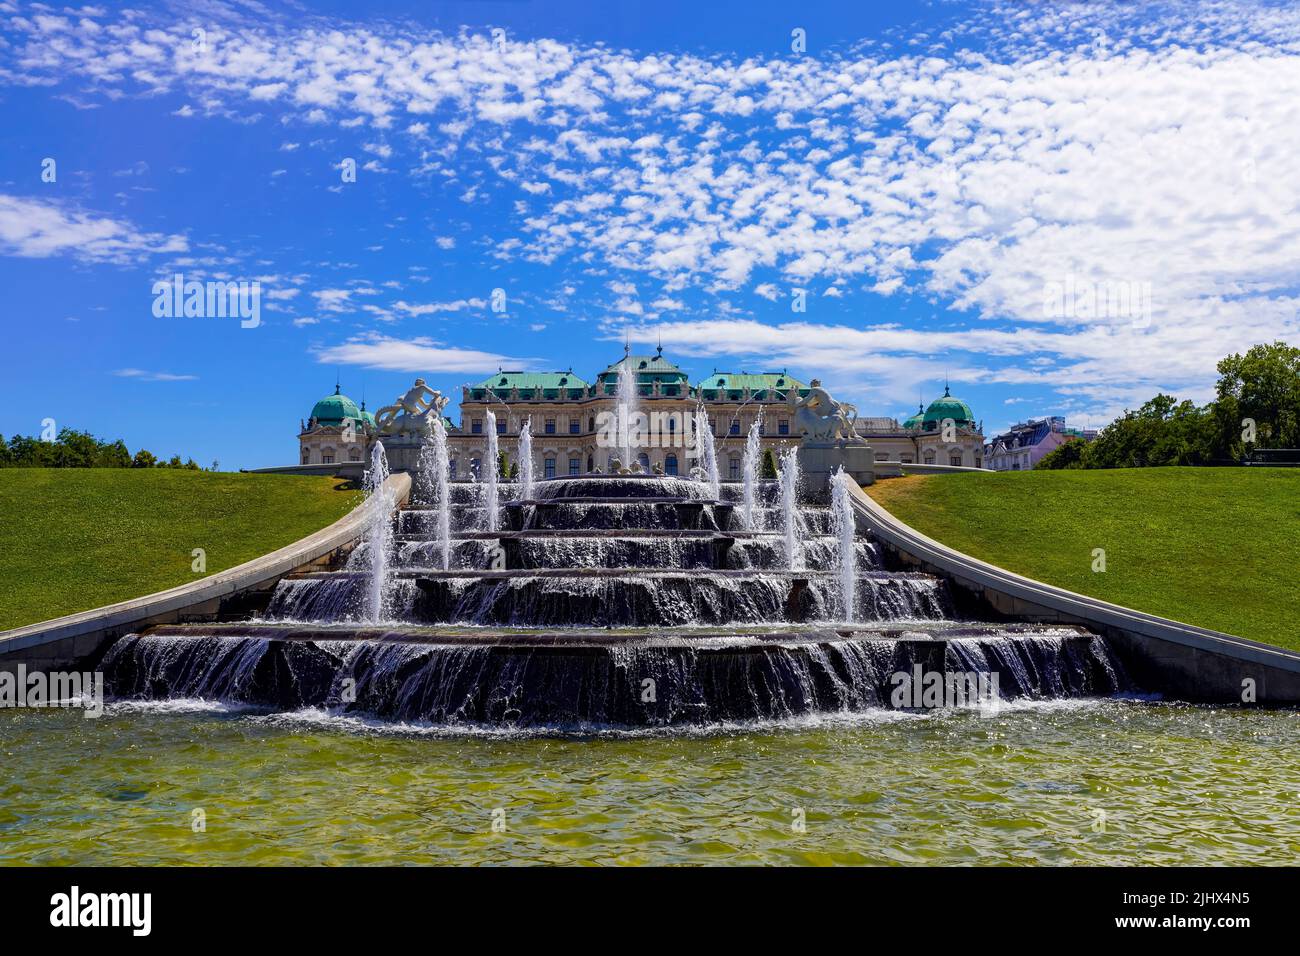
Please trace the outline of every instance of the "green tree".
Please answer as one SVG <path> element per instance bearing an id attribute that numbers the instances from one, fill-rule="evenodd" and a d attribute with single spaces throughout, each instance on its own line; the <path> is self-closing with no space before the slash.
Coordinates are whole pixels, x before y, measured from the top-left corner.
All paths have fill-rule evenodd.
<path id="1" fill-rule="evenodd" d="M 143 449 L 138 450 L 132 460 L 131 467 L 136 468 L 152 468 L 157 466 L 157 459 L 149 450 Z"/>
<path id="2" fill-rule="evenodd" d="M 124 442 L 118 440 L 110 444 L 101 444 L 96 458 L 95 467 L 118 468 L 127 468 L 132 466 L 132 458 Z"/>
<path id="3" fill-rule="evenodd" d="M 1216 453 L 1218 457 L 1238 460 L 1252 443 L 1246 441 L 1250 422 L 1254 423 L 1255 440 L 1253 447 L 1300 448 L 1300 350 L 1278 341 L 1270 345 L 1256 345 L 1243 354 L 1233 354 L 1220 361 L 1217 367 L 1220 377 L 1217 383 L 1213 415 Z"/>
<path id="4" fill-rule="evenodd" d="M 764 449 L 760 467 L 760 473 L 759 478 L 767 480 L 774 480 L 778 477 L 777 464 L 773 450 L 770 448 Z"/>
<path id="5" fill-rule="evenodd" d="M 88 433 L 63 427 L 59 432 L 55 441 L 54 467 L 71 467 L 86 468 L 93 467 L 99 455 L 100 443 L 94 436 Z"/>
<path id="6" fill-rule="evenodd" d="M 1065 442 L 1041 458 L 1035 465 L 1035 470 L 1083 469 L 1089 467 L 1086 461 L 1089 443 L 1079 439 L 1072 439 Z"/>

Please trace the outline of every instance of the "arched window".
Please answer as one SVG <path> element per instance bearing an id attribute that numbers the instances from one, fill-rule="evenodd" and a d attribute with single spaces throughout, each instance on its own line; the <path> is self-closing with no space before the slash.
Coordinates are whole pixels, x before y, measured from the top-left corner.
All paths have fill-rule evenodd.
<path id="1" fill-rule="evenodd" d="M 645 453 L 641 453 L 637 456 L 637 460 L 641 465 L 644 470 L 648 471 L 650 466 L 648 455 Z"/>
<path id="2" fill-rule="evenodd" d="M 669 453 L 666 457 L 664 466 L 665 474 L 672 476 L 678 475 L 678 460 L 675 454 Z"/>
<path id="3" fill-rule="evenodd" d="M 349 460 L 353 462 L 359 462 L 361 459 L 361 450 L 354 446 L 349 451 Z"/>
<path id="4" fill-rule="evenodd" d="M 729 476 L 730 480 L 738 480 L 740 477 L 741 459 L 737 457 L 733 457 L 729 459 Z"/>

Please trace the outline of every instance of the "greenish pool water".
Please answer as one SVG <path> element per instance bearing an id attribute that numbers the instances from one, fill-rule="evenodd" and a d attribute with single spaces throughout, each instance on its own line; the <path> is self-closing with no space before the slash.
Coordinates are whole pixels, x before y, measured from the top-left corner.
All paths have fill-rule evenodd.
<path id="1" fill-rule="evenodd" d="M 1300 862 L 1300 714 L 1214 710 L 1154 703 L 1057 701 L 982 716 L 974 712 L 874 717 L 683 736 L 532 737 L 371 728 L 319 714 L 269 716 L 190 704 L 116 705 L 100 720 L 86 720 L 79 711 L 0 711 L 0 862 L 7 864 L 581 864 L 1292 864 Z M 202 810 L 206 830 L 194 832 L 195 810 Z"/>

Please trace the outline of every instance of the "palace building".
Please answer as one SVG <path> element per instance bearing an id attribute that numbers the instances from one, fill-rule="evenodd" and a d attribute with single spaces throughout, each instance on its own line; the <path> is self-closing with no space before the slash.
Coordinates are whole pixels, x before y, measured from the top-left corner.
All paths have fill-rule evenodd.
<path id="1" fill-rule="evenodd" d="M 453 480 L 471 480 L 482 473 L 487 451 L 488 411 L 494 414 L 498 448 L 513 466 L 517 461 L 519 435 L 525 421 L 529 421 L 533 452 L 533 474 L 540 478 L 608 471 L 620 451 L 609 444 L 607 428 L 618 409 L 618 377 L 624 362 L 629 362 L 636 381 L 636 412 L 643 416 L 645 433 L 634 454 L 644 470 L 685 476 L 696 463 L 687 439 L 697 406 L 707 411 L 722 480 L 739 480 L 749 428 L 759 416 L 762 445 L 778 454 L 801 441 L 794 427 L 794 399 L 808 395 L 809 385 L 783 371 L 755 373 L 717 371 L 692 386 L 686 373 L 663 354 L 662 346 L 651 355 L 626 354 L 587 381 L 573 371 L 535 372 L 503 370 L 462 389 L 459 426 L 447 419 L 449 466 Z M 901 424 L 894 418 L 858 417 L 855 429 L 871 444 L 878 461 L 983 467 L 984 440 L 970 406 L 946 393 Z M 335 394 L 318 401 L 300 434 L 300 460 L 304 465 L 365 460 L 366 446 L 375 436 L 374 417 L 335 389 Z"/>

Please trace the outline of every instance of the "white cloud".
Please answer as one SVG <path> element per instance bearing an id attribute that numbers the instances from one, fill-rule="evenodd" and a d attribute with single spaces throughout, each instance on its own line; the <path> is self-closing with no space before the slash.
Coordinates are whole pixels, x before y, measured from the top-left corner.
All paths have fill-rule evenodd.
<path id="1" fill-rule="evenodd" d="M 342 344 L 320 349 L 316 353 L 317 361 L 326 364 L 349 364 L 390 371 L 440 373 L 456 372 L 477 373 L 491 372 L 503 366 L 514 368 L 530 368 L 535 361 L 514 358 L 494 353 L 448 346 L 423 337 L 408 340 L 372 335 L 352 339 Z"/>
<path id="2" fill-rule="evenodd" d="M 805 322 L 810 357 L 896 375 L 941 351 L 961 354 L 971 375 L 1008 382 L 1041 382 L 1091 403 L 1112 402 L 1136 391 L 1203 387 L 1218 357 L 1258 341 L 1300 337 L 1300 261 L 1295 254 L 1300 218 L 1300 13 L 1293 6 L 1165 3 L 1153 6 L 1095 4 L 990 6 L 923 38 L 853 54 L 745 59 L 585 48 L 552 40 L 514 41 L 503 57 L 487 38 L 352 28 L 322 37 L 314 28 L 273 21 L 212 37 L 210 61 L 199 68 L 176 52 L 188 49 L 188 26 L 127 17 L 79 31 L 46 16 L 17 21 L 13 45 L 0 48 L 0 77 L 42 85 L 69 76 L 104 95 L 184 93 L 211 114 L 257 106 L 284 111 L 290 121 L 365 127 L 370 151 L 384 159 L 415 147 L 417 166 L 457 159 L 453 193 L 478 208 L 502 184 L 518 203 L 517 235 L 494 237 L 493 255 L 552 265 L 563 256 L 660 285 L 663 299 L 691 286 L 720 294 L 749 287 L 773 302 L 797 284 L 837 299 L 846 288 L 930 298 L 968 316 L 917 330 L 857 330 L 887 351 L 851 357 L 816 344 L 843 338 L 841 329 Z M 1055 283 L 1150 289 L 1142 316 L 1044 309 Z M 314 294 L 322 311 L 343 311 L 350 289 Z M 408 114 L 431 118 L 405 137 L 389 138 Z M 399 303 L 412 316 L 455 310 Z M 619 308 L 638 315 L 632 295 L 616 291 Z M 123 66 L 148 63 L 148 82 Z"/>
<path id="3" fill-rule="evenodd" d="M 189 249 L 185 236 L 142 232 L 129 223 L 77 210 L 57 201 L 33 199 L 0 194 L 0 253 L 27 258 L 44 258 L 60 255 L 69 255 L 82 260 L 123 263 L 140 261 L 147 256 L 180 253 Z"/>
<path id="4" fill-rule="evenodd" d="M 113 371 L 114 376 L 136 379 L 141 381 L 156 382 L 191 381 L 197 380 L 198 376 L 189 374 L 177 374 L 159 371 L 149 371 L 136 368 L 124 368 Z"/>

